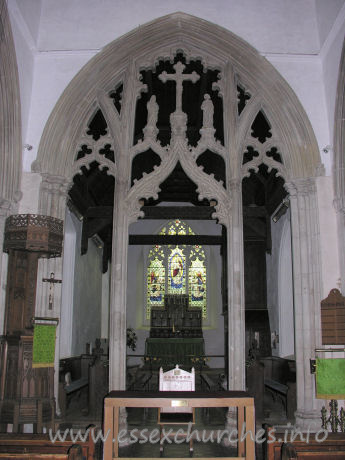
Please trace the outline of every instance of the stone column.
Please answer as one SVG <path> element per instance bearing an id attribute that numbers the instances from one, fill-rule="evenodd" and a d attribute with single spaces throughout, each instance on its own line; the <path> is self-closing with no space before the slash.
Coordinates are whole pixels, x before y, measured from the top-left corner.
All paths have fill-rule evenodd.
<path id="1" fill-rule="evenodd" d="M 228 219 L 227 232 L 227 238 L 228 302 L 228 336 L 229 382 L 228 384 L 229 390 L 245 390 L 245 311 L 244 288 L 243 236 L 242 213 L 241 180 L 234 180 L 230 182 L 230 190 L 232 201 L 232 212 Z"/>
<path id="2" fill-rule="evenodd" d="M 63 257 L 50 259 L 40 259 L 38 265 L 36 307 L 35 312 L 36 316 L 49 317 L 61 317 L 61 306 L 62 284 L 56 284 L 54 288 L 54 296 L 52 309 L 49 308 L 49 283 L 41 282 L 45 278 L 49 278 L 53 272 L 55 279 L 62 279 L 62 273 Z M 39 203 L 38 209 L 40 214 L 58 218 L 64 221 L 65 217 L 66 203 L 68 188 L 70 184 L 68 180 L 64 177 L 47 174 L 42 174 L 42 180 L 40 188 Z M 55 355 L 54 393 L 56 400 L 57 414 L 60 415 L 60 410 L 58 402 L 59 359 L 60 357 L 58 346 Z M 59 344 L 60 340 L 60 324 L 56 332 L 56 343 Z"/>
<path id="3" fill-rule="evenodd" d="M 128 249 L 128 230 L 129 224 L 128 211 L 125 205 L 125 201 L 127 194 L 127 182 L 119 180 L 115 182 L 115 191 L 113 215 L 112 259 L 111 269 L 110 292 L 109 344 L 109 390 L 126 390 L 126 310 L 127 288 L 127 271 Z M 120 423 L 121 429 L 126 429 L 126 410 L 120 410 Z"/>
<path id="4" fill-rule="evenodd" d="M 124 206 L 125 200 L 127 194 L 125 182 L 116 181 L 115 186 L 114 211 L 113 218 L 112 261 L 112 267 L 110 284 L 110 309 L 109 352 L 109 390 L 125 390 L 126 386 L 126 309 L 127 287 L 127 268 L 128 246 L 128 227 L 129 223 L 127 211 Z"/>
<path id="5" fill-rule="evenodd" d="M 231 212 L 228 217 L 227 232 L 227 273 L 228 333 L 228 390 L 245 390 L 245 310 L 244 287 L 243 237 L 242 212 L 241 180 L 234 179 L 229 182 L 229 189 L 231 194 L 232 204 Z M 234 408 L 228 408 L 226 428 L 229 432 L 237 428 L 237 410 Z"/>
<path id="6" fill-rule="evenodd" d="M 321 345 L 321 325 L 320 312 L 321 290 L 321 278 L 319 224 L 316 191 L 315 181 L 313 178 L 296 180 L 285 185 L 290 195 L 291 209 L 293 268 L 294 292 L 295 326 L 295 343 L 297 390 L 297 401 L 296 422 L 302 429 L 315 428 L 320 425 L 320 402 L 315 399 L 315 376 L 310 373 L 310 364 L 309 360 L 315 357 L 315 349 Z"/>

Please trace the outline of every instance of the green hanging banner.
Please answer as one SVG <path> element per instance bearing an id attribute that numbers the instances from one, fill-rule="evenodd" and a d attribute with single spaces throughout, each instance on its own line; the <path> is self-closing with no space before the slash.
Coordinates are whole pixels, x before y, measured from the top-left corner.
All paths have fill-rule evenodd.
<path id="1" fill-rule="evenodd" d="M 32 368 L 50 367 L 54 367 L 55 355 L 56 328 L 56 325 L 46 324 L 35 324 L 34 329 L 33 352 Z"/>
<path id="2" fill-rule="evenodd" d="M 316 384 L 317 398 L 322 399 L 345 399 L 345 358 L 326 358 L 324 359 L 316 358 Z"/>

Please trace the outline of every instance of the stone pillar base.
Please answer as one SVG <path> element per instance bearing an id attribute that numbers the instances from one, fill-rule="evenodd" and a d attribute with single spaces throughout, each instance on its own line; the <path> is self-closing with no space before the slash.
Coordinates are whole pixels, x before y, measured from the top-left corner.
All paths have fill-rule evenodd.
<path id="1" fill-rule="evenodd" d="M 300 431 L 318 432 L 321 428 L 321 412 L 319 408 L 314 410 L 308 411 L 298 410 L 295 412 L 296 426 L 302 430 Z"/>

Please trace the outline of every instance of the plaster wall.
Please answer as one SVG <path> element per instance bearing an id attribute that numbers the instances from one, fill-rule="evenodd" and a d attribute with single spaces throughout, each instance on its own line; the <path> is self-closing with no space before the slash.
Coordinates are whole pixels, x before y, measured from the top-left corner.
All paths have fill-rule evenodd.
<path id="1" fill-rule="evenodd" d="M 292 354 L 294 349 L 293 301 L 292 290 L 292 273 L 291 250 L 291 241 L 287 241 L 283 236 L 286 225 L 290 226 L 290 215 L 289 211 L 275 223 L 271 222 L 272 249 L 271 254 L 266 254 L 267 290 L 267 305 L 271 332 L 275 331 L 279 336 L 279 343 L 276 344 L 276 348 L 272 348 L 272 355 L 277 356 L 286 356 Z M 291 238 L 290 228 L 289 230 L 289 238 Z M 282 274 L 282 267 L 286 271 Z"/>
<path id="2" fill-rule="evenodd" d="M 314 0 L 295 0 L 287 2 L 286 0 L 241 0 L 215 0 L 211 2 L 204 0 L 176 0 L 168 2 L 157 0 L 104 0 L 100 2 L 92 0 L 43 0 L 42 13 L 38 46 L 40 50 L 99 49 L 116 38 L 147 22 L 164 15 L 181 11 L 215 23 L 234 32 L 262 52 L 279 53 L 294 53 L 313 54 L 319 52 L 319 37 L 315 15 Z M 328 6 L 333 12 L 334 6 L 332 0 Z"/>
<path id="3" fill-rule="evenodd" d="M 318 27 L 320 41 L 321 47 L 326 40 L 328 35 L 331 30 L 335 20 L 341 9 L 344 4 L 344 0 L 327 0 L 329 1 L 321 0 L 315 0 L 315 6 L 316 16 Z"/>
<path id="4" fill-rule="evenodd" d="M 22 133 L 23 145 L 27 142 L 26 138 L 31 106 L 31 102 L 33 95 L 32 89 L 34 74 L 35 63 L 34 58 L 34 53 L 35 45 L 28 25 L 31 21 L 27 18 L 27 23 L 23 18 L 20 11 L 15 2 L 8 2 L 8 8 L 11 24 L 17 60 L 20 91 L 21 113 Z"/>
<path id="5" fill-rule="evenodd" d="M 67 209 L 64 224 L 64 245 L 62 277 L 62 293 L 60 319 L 60 359 L 72 356 L 73 319 L 74 291 L 75 268 L 77 244 L 76 246 L 77 234 L 80 224 L 75 216 Z"/>
<path id="6" fill-rule="evenodd" d="M 318 209 L 320 221 L 320 230 L 321 256 L 322 276 L 323 298 L 326 298 L 332 288 L 340 288 L 340 278 L 339 257 L 336 215 L 333 205 L 333 182 L 332 177 L 318 177 L 316 182 L 318 197 Z"/>
<path id="7" fill-rule="evenodd" d="M 323 76 L 328 117 L 330 136 L 329 146 L 333 146 L 334 126 L 334 122 L 337 86 L 341 54 L 345 36 L 345 4 L 340 11 L 336 21 L 333 26 L 332 30 L 327 39 L 323 47 L 320 55 L 322 60 Z M 332 157 L 332 152 L 331 150 L 330 157 Z"/>
<path id="8" fill-rule="evenodd" d="M 98 248 L 91 240 L 89 240 L 88 253 L 80 256 L 81 224 L 77 230 L 76 243 L 73 302 L 74 302 L 73 313 L 72 344 L 72 356 L 80 355 L 85 352 L 85 347 L 86 343 L 90 343 L 95 344 L 95 339 L 101 337 L 102 296 L 102 277 L 101 264 L 102 250 Z"/>
<path id="9" fill-rule="evenodd" d="M 331 174 L 331 160 L 330 155 L 323 152 L 323 147 L 331 143 L 331 138 L 329 129 L 325 93 L 322 71 L 322 63 L 319 57 L 315 56 L 289 56 L 267 56 L 267 58 L 289 84 L 297 95 L 312 125 L 320 150 L 321 160 L 325 167 L 327 176 Z"/>
<path id="10" fill-rule="evenodd" d="M 51 112 L 64 89 L 75 75 L 92 56 L 90 53 L 40 53 L 35 56 L 35 68 L 33 85 L 32 90 L 32 98 L 26 140 L 33 148 L 29 151 L 25 150 L 23 157 L 23 167 L 24 171 L 30 171 L 32 162 L 36 159 L 40 139 L 45 125 Z"/>
<path id="11" fill-rule="evenodd" d="M 41 17 L 42 0 L 16 0 L 16 2 L 8 2 L 11 4 L 16 3 L 26 23 L 33 40 L 37 46 L 37 43 L 39 32 Z"/>

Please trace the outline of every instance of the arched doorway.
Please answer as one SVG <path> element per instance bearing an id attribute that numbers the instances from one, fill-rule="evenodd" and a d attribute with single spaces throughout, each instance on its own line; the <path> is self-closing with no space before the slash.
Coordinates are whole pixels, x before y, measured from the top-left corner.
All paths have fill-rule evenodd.
<path id="1" fill-rule="evenodd" d="M 63 218 L 66 193 L 76 172 L 95 161 L 115 179 L 112 248 L 110 343 L 110 389 L 123 389 L 125 384 L 125 368 L 128 226 L 141 216 L 142 199 L 157 199 L 160 186 L 179 163 L 186 174 L 197 186 L 198 198 L 216 202 L 214 217 L 227 228 L 227 249 L 226 253 L 227 277 L 225 282 L 228 337 L 229 389 L 244 389 L 245 336 L 244 331 L 244 286 L 241 182 L 247 172 L 242 163 L 242 156 L 247 146 L 251 128 L 261 110 L 269 119 L 274 141 L 271 147 L 278 147 L 284 159 L 284 172 L 278 164 L 277 170 L 283 174 L 286 188 L 290 196 L 293 234 L 294 288 L 296 315 L 296 334 L 299 346 L 296 352 L 298 387 L 298 418 L 301 423 L 316 417 L 317 403 L 313 395 L 312 381 L 307 364 L 318 341 L 319 310 L 315 308 L 320 298 L 320 271 L 318 261 L 319 247 L 314 176 L 319 160 L 318 148 L 309 122 L 295 94 L 271 65 L 247 44 L 229 32 L 206 22 L 178 12 L 155 21 L 112 43 L 87 64 L 66 89 L 53 111 L 44 131 L 35 168 L 43 177 L 40 196 L 40 213 Z M 222 77 L 213 82 L 211 89 L 218 92 L 223 108 L 223 141 L 216 136 L 210 122 L 210 101 L 215 109 L 216 100 L 204 98 L 203 122 L 199 141 L 195 145 L 186 135 L 188 117 L 176 94 L 175 117 L 169 120 L 173 132 L 167 149 L 158 142 L 155 127 L 155 100 L 150 98 L 153 109 L 149 109 L 142 142 L 134 144 L 136 102 L 147 89 L 140 77 L 141 69 L 154 69 L 160 60 L 173 64 L 177 54 L 181 52 L 187 62 L 177 61 L 173 72 L 166 71 L 164 80 L 174 79 L 184 93 L 183 81 L 186 76 L 179 64 L 199 61 L 207 72 L 218 71 Z M 108 128 L 103 144 L 92 142 L 91 152 L 77 158 L 78 148 L 84 145 L 89 122 L 99 109 L 102 113 Z M 134 158 L 149 149 L 155 152 L 150 157 L 152 170 L 135 182 L 130 179 Z M 215 173 L 208 170 L 211 158 L 221 158 L 225 165 L 225 183 L 219 182 Z M 42 275 L 61 272 L 58 266 L 52 270 L 48 261 L 41 264 Z M 273 152 L 266 162 L 270 169 L 275 161 Z M 311 324 L 310 334 L 305 333 L 301 324 Z M 39 300 L 47 294 L 42 291 L 38 293 L 38 305 L 45 305 Z M 114 151 L 114 161 L 108 154 L 109 150 Z M 115 99 L 120 90 L 121 98 Z"/>

